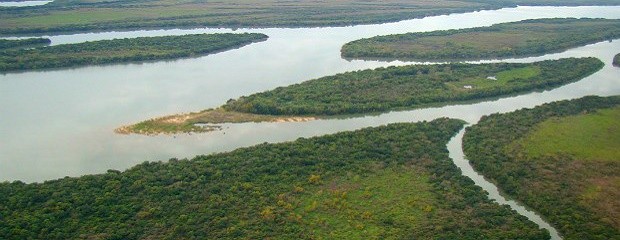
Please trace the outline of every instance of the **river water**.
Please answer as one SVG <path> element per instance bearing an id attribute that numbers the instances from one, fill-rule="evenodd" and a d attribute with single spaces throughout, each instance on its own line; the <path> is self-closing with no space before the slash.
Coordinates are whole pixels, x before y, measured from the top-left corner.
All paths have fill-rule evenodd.
<path id="1" fill-rule="evenodd" d="M 54 1 L 50 1 L 44 0 L 42 1 L 16 1 L 0 2 L 0 7 L 19 7 L 38 6 L 47 4 Z"/>
<path id="2" fill-rule="evenodd" d="M 404 64 L 403 62 L 349 61 L 340 58 L 339 49 L 345 42 L 361 38 L 394 33 L 486 26 L 497 23 L 547 17 L 591 17 L 620 18 L 620 7 L 520 7 L 425 18 L 393 23 L 347 27 L 280 29 L 239 29 L 235 32 L 261 32 L 271 36 L 268 40 L 238 49 L 199 58 L 138 64 L 122 64 L 8 74 L 0 75 L 0 181 L 20 180 L 29 182 L 104 172 L 108 169 L 124 169 L 145 161 L 165 160 L 174 157 L 182 158 L 209 153 L 227 151 L 264 142 L 278 142 L 395 122 L 427 121 L 442 116 L 458 118 L 474 123 L 483 115 L 498 112 L 506 112 L 551 101 L 591 95 L 614 95 L 620 93 L 618 69 L 612 68 L 610 62 L 614 54 L 620 51 L 620 41 L 604 42 L 541 57 L 505 60 L 512 62 L 527 62 L 565 57 L 596 56 L 608 64 L 603 70 L 586 79 L 548 92 L 534 93 L 487 102 L 388 113 L 377 116 L 323 120 L 301 123 L 254 123 L 227 125 L 225 131 L 202 134 L 167 136 L 116 135 L 112 131 L 116 127 L 154 117 L 182 112 L 196 111 L 221 105 L 228 99 L 345 71 Z M 95 33 L 50 36 L 53 45 L 105 39 L 144 36 L 154 36 L 209 32 L 234 32 L 229 29 L 200 29 L 182 30 L 163 30 Z"/>
<path id="3" fill-rule="evenodd" d="M 153 117 L 217 107 L 229 99 L 340 72 L 394 65 L 409 64 L 398 61 L 387 62 L 377 61 L 345 60 L 340 57 L 339 49 L 344 43 L 361 38 L 387 34 L 475 27 L 527 19 L 557 17 L 585 17 L 620 18 L 620 7 L 519 7 L 448 15 L 383 24 L 342 27 L 312 28 L 223 29 L 155 30 L 94 33 L 50 36 L 53 45 L 116 38 L 224 32 L 258 32 L 270 35 L 268 40 L 238 49 L 198 58 L 137 64 L 119 64 L 44 71 L 0 74 L 0 181 L 14 181 L 36 182 L 63 177 L 106 172 L 107 169 L 125 169 L 145 161 L 166 160 L 170 158 L 190 158 L 196 155 L 227 151 L 264 142 L 279 142 L 396 122 L 415 122 L 443 117 L 460 118 L 474 124 L 483 115 L 499 112 L 507 112 L 552 101 L 595 95 L 607 96 L 620 94 L 620 69 L 611 66 L 612 56 L 620 51 L 620 41 L 602 42 L 546 56 L 501 60 L 509 62 L 530 62 L 557 58 L 595 56 L 607 63 L 604 69 L 581 81 L 548 91 L 532 93 L 483 102 L 387 113 L 375 116 L 320 120 L 302 123 L 253 123 L 224 125 L 223 131 L 200 134 L 163 135 L 159 136 L 119 135 L 113 133 L 113 128 Z"/>

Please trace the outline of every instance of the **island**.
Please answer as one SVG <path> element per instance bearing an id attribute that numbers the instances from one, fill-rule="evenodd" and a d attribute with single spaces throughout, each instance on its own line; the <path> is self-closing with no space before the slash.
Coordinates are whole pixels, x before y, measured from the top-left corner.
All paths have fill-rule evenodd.
<path id="1" fill-rule="evenodd" d="M 602 41 L 615 39 L 620 37 L 620 19 L 575 19 L 540 19 L 498 24 L 487 27 L 414 33 L 410 33 L 380 36 L 352 41 L 344 45 L 341 50 L 342 57 L 348 59 L 378 59 L 419 60 L 471 60 L 533 56 L 562 51 L 572 48 Z"/>
<path id="2" fill-rule="evenodd" d="M 14 40 L 6 39 L 0 39 L 0 51 L 14 49 L 18 49 L 29 48 L 45 46 L 50 44 L 52 40 L 45 38 L 27 38 L 25 39 L 18 39 Z"/>
<path id="3" fill-rule="evenodd" d="M 118 128 L 115 132 L 127 134 L 131 133 L 148 134 L 217 131 L 219 123 L 302 121 L 306 121 L 324 117 L 375 113 L 432 106 L 436 106 L 473 101 L 543 89 L 549 89 L 579 80 L 601 69 L 605 64 L 596 58 L 566 58 L 532 63 L 450 64 L 401 66 L 349 72 L 329 76 L 230 100 L 219 108 L 206 110 L 197 113 L 181 114 L 157 118 Z"/>
<path id="4" fill-rule="evenodd" d="M 620 96 L 606 97 L 589 96 L 580 99 L 563 101 L 545 104 L 531 109 L 524 109 L 509 113 L 492 115 L 483 117 L 478 124 L 467 128 L 463 141 L 464 152 L 475 169 L 495 183 L 509 196 L 522 202 L 539 213 L 553 225 L 565 239 L 620 239 L 620 169 L 620 102 Z"/>
<path id="5" fill-rule="evenodd" d="M 190 57 L 200 56 L 240 47 L 256 42 L 266 40 L 268 36 L 257 33 L 244 33 L 238 34 L 226 33 L 218 34 L 197 34 L 174 36 L 127 38 L 123 39 L 104 40 L 72 44 L 66 44 L 25 49 L 0 49 L 0 72 L 47 69 L 66 67 L 73 67 L 89 65 L 140 62 L 158 60 L 166 60 Z M 8 45 L 21 43 L 5 43 Z"/>
<path id="6" fill-rule="evenodd" d="M 505 205 L 500 205 L 487 198 L 487 193 L 462 174 L 447 155 L 446 143 L 463 127 L 464 121 L 442 118 L 429 122 L 395 124 L 276 144 L 262 144 L 229 152 L 180 160 L 172 159 L 167 162 L 146 162 L 122 172 L 110 169 L 107 173 L 28 184 L 17 181 L 0 183 L 0 238 L 36 239 L 42 236 L 51 239 L 296 239 L 548 239 L 550 234 Z"/>
<path id="7" fill-rule="evenodd" d="M 620 53 L 619 53 L 615 55 L 613 59 L 613 66 L 620 67 Z"/>
<path id="8" fill-rule="evenodd" d="M 394 22 L 402 20 L 447 14 L 530 5 L 577 6 L 604 5 L 620 5 L 620 0 L 575 0 L 571 1 L 555 0 L 509 0 L 505 1 L 485 0 L 446 0 L 424 1 L 392 0 L 364 0 L 288 1 L 263 0 L 257 1 L 238 0 L 216 1 L 177 1 L 155 0 L 115 1 L 99 0 L 56 0 L 46 5 L 20 8 L 0 8 L 0 35 L 17 34 L 33 34 L 69 32 L 83 32 L 144 29 L 214 27 L 242 28 L 255 27 L 297 27 L 320 26 L 344 26 L 360 24 Z"/>

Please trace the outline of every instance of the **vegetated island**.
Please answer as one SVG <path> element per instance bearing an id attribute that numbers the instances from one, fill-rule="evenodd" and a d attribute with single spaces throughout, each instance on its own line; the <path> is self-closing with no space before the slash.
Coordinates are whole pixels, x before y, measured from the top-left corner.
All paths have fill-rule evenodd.
<path id="1" fill-rule="evenodd" d="M 530 5 L 580 6 L 599 5 L 620 5 L 620 0 L 576 0 L 572 1 L 556 0 L 510 0 L 506 1 L 486 0 L 462 0 L 458 1 L 446 0 L 424 1 L 396 0 L 363 0 L 287 1 L 263 0 L 256 1 L 238 0 L 216 1 L 177 1 L 155 0 L 118 1 L 98 0 L 57 0 L 41 6 L 18 8 L 0 8 L 0 35 L 17 34 L 106 31 L 125 29 L 165 28 L 226 27 L 236 28 L 243 27 L 296 27 L 319 26 L 340 26 L 360 24 L 393 22 L 408 19 L 454 13 L 472 12 L 481 10 Z"/>
<path id="2" fill-rule="evenodd" d="M 352 239 L 548 239 L 550 234 L 505 205 L 501 206 L 489 199 L 484 191 L 461 173 L 448 156 L 446 142 L 464 125 L 462 121 L 442 118 L 431 122 L 394 124 L 277 144 L 263 144 L 226 153 L 197 157 L 191 160 L 171 160 L 167 163 L 157 162 L 146 162 L 123 172 L 111 170 L 104 174 L 62 179 L 32 184 L 17 182 L 0 184 L 0 238 L 35 239 L 42 237 L 52 239 Z"/>
<path id="3" fill-rule="evenodd" d="M 566 50 L 571 48 L 602 41 L 615 39 L 620 37 L 620 19 L 578 19 L 570 18 L 568 19 L 540 19 L 498 24 L 491 26 L 457 30 L 450 30 L 380 36 L 357 40 L 345 44 L 341 50 L 342 57 L 349 59 L 371 59 L 376 58 L 410 60 L 465 60 L 514 57 L 538 55 Z"/>
<path id="4" fill-rule="evenodd" d="M 579 80 L 601 69 L 604 64 L 596 58 L 567 58 L 558 60 L 549 60 L 535 63 L 451 64 L 400 66 L 350 72 L 329 76 L 242 97 L 229 101 L 219 108 L 206 110 L 196 113 L 182 114 L 152 119 L 116 129 L 117 133 L 127 134 L 132 133 L 147 134 L 194 132 L 203 132 L 219 129 L 213 124 L 228 123 L 273 121 L 305 121 L 323 117 L 338 115 L 377 113 L 392 110 L 410 109 L 434 105 L 442 105 L 458 102 L 478 100 L 542 89 L 548 89 Z"/>
<path id="5" fill-rule="evenodd" d="M 615 55 L 613 59 L 613 66 L 620 67 L 620 53 L 619 53 Z"/>
<path id="6" fill-rule="evenodd" d="M 30 48 L 37 47 L 45 46 L 50 44 L 52 40 L 45 38 L 29 38 L 25 39 L 12 40 L 6 39 L 0 39 L 0 51 L 12 49 Z"/>
<path id="7" fill-rule="evenodd" d="M 268 39 L 267 35 L 256 33 L 244 33 L 240 34 L 226 33 L 217 34 L 198 34 L 175 36 L 145 37 L 105 40 L 71 44 L 67 44 L 28 49 L 18 49 L 0 50 L 0 72 L 23 70 L 33 70 L 91 65 L 149 61 L 174 59 L 204 55 L 240 47 L 256 42 Z"/>
<path id="8" fill-rule="evenodd" d="M 505 114 L 495 114 L 482 118 L 478 124 L 468 128 L 464 137 L 464 151 L 473 166 L 486 177 L 497 183 L 499 187 L 510 196 L 524 203 L 549 220 L 566 239 L 620 239 L 620 150 L 620 96 L 602 98 L 591 96 L 575 100 L 555 102 L 529 109 L 525 109 Z"/>

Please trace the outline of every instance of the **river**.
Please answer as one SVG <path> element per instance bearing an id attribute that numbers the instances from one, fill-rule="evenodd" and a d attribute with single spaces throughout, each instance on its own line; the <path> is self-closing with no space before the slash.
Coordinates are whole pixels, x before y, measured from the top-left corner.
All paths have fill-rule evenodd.
<path id="1" fill-rule="evenodd" d="M 14 181 L 36 182 L 68 176 L 102 173 L 109 169 L 123 170 L 142 162 L 164 160 L 171 158 L 190 158 L 196 155 L 227 151 L 264 142 L 279 142 L 396 122 L 415 122 L 443 117 L 460 118 L 474 124 L 483 115 L 499 112 L 507 112 L 548 102 L 591 95 L 607 96 L 620 94 L 620 69 L 611 66 L 612 56 L 620 51 L 620 41 L 602 42 L 540 57 L 502 60 L 509 62 L 529 62 L 567 57 L 597 56 L 607 64 L 602 70 L 580 81 L 551 90 L 481 102 L 387 113 L 374 116 L 339 119 L 329 119 L 300 123 L 262 123 L 226 124 L 223 131 L 200 134 L 163 135 L 159 136 L 119 135 L 113 133 L 113 128 L 153 117 L 183 112 L 196 111 L 221 105 L 228 99 L 341 72 L 385 66 L 409 64 L 398 61 L 387 62 L 377 61 L 345 60 L 340 57 L 339 48 L 348 41 L 379 35 L 410 32 L 476 27 L 527 19 L 555 17 L 587 17 L 620 18 L 620 7 L 518 7 L 496 10 L 438 16 L 392 23 L 343 27 L 307 28 L 225 29 L 154 30 L 92 33 L 50 36 L 53 44 L 73 43 L 103 39 L 221 32 L 258 32 L 270 35 L 268 40 L 238 49 L 198 58 L 137 64 L 122 64 L 6 74 L 0 76 L 0 181 Z M 479 62 L 496 62 L 499 60 L 487 60 Z"/>
<path id="2" fill-rule="evenodd" d="M 39 6 L 47 4 L 54 1 L 42 0 L 44 1 L 14 1 L 0 2 L 0 7 L 22 7 L 35 6 Z"/>

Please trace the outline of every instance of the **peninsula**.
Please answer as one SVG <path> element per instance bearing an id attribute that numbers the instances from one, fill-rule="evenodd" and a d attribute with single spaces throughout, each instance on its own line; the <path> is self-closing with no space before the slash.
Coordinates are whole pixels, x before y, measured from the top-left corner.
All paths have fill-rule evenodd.
<path id="1" fill-rule="evenodd" d="M 157 60 L 168 60 L 189 57 L 201 56 L 244 46 L 254 42 L 267 40 L 267 35 L 256 33 L 244 33 L 240 34 L 226 33 L 219 34 L 197 34 L 176 36 L 146 37 L 105 40 L 72 44 L 67 44 L 25 49 L 14 49 L 0 50 L 0 72 L 27 70 L 33 70 L 92 65 L 150 61 Z M 17 42 L 12 45 L 21 43 Z"/>
<path id="2" fill-rule="evenodd" d="M 200 132 L 218 129 L 214 124 L 228 123 L 272 121 L 305 121 L 330 116 L 356 114 L 364 114 L 442 105 L 467 101 L 473 101 L 537 90 L 548 89 L 579 80 L 601 69 L 604 64 L 596 58 L 567 58 L 531 63 L 455 64 L 400 66 L 350 72 L 329 76 L 230 100 L 220 108 L 205 110 L 200 112 L 162 117 L 119 128 L 116 132 L 125 134 L 134 133 L 144 134 Z"/>

